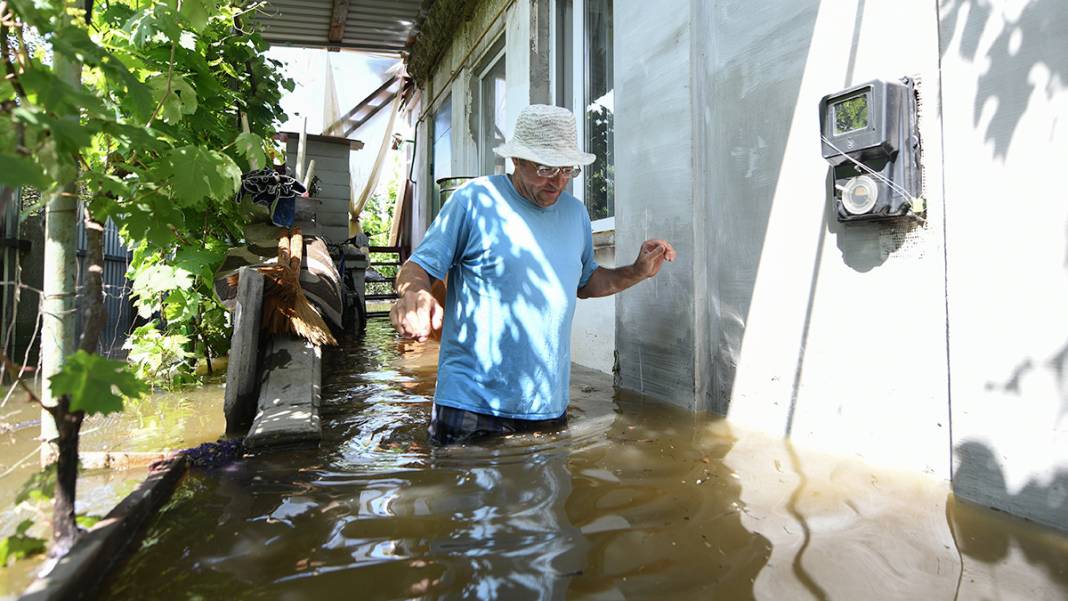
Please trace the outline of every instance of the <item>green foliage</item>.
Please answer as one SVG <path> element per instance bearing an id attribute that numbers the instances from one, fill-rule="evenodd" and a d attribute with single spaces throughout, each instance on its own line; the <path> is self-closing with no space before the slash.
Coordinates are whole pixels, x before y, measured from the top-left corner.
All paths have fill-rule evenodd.
<path id="1" fill-rule="evenodd" d="M 26 535 L 26 533 L 33 524 L 33 520 L 24 520 L 17 526 L 16 533 L 10 536 L 0 539 L 0 566 L 6 566 L 9 560 L 13 559 L 18 560 L 44 552 L 46 548 L 44 540 Z"/>
<path id="2" fill-rule="evenodd" d="M 16 504 L 27 502 L 35 503 L 50 500 L 54 497 L 57 478 L 57 464 L 52 463 L 29 478 L 23 485 L 15 499 Z"/>
<path id="3" fill-rule="evenodd" d="M 85 529 L 89 529 L 101 521 L 102 518 L 98 516 L 80 515 L 76 515 L 76 522 L 78 526 Z"/>
<path id="4" fill-rule="evenodd" d="M 140 397 L 148 391 L 146 385 L 139 380 L 131 369 L 125 362 L 110 360 L 98 355 L 81 350 L 65 359 L 60 371 L 50 378 L 51 391 L 55 397 L 66 396 L 70 398 L 70 412 L 83 411 L 88 414 L 104 414 L 121 411 L 123 406 L 123 399 Z"/>
<path id="5" fill-rule="evenodd" d="M 242 171 L 264 167 L 266 145 L 283 113 L 279 103 L 282 91 L 294 85 L 280 75 L 280 63 L 263 57 L 267 45 L 258 33 L 235 26 L 235 19 L 250 21 L 244 0 L 116 0 L 95 3 L 91 27 L 69 12 L 61 0 L 11 0 L 8 4 L 15 14 L 13 31 L 24 24 L 35 28 L 36 34 L 0 39 L 0 53 L 16 58 L 17 78 L 0 78 L 0 184 L 37 187 L 45 196 L 78 178 L 87 207 L 96 220 L 112 219 L 135 252 L 129 274 L 140 315 L 154 320 L 160 336 L 145 334 L 132 344 L 139 350 L 160 352 L 151 362 L 145 354 L 136 355 L 154 367 L 140 372 L 180 374 L 182 369 L 163 369 L 163 360 L 187 361 L 192 354 L 224 354 L 229 339 L 224 311 L 214 293 L 212 277 L 228 247 L 238 240 L 250 216 L 250 205 L 233 202 Z M 81 63 L 81 86 L 71 86 L 53 69 L 60 58 Z M 241 114 L 246 115 L 250 131 L 242 133 Z"/>
<path id="6" fill-rule="evenodd" d="M 375 193 L 369 198 L 360 216 L 360 224 L 364 232 L 371 239 L 371 245 L 383 245 L 387 243 L 391 225 L 393 211 L 395 206 L 396 190 L 390 190 L 387 194 Z"/>
<path id="7" fill-rule="evenodd" d="M 190 373 L 186 361 L 194 356 L 188 349 L 189 338 L 181 334 L 165 334 L 153 322 L 136 328 L 123 347 L 129 349 L 128 359 L 140 378 L 151 383 L 163 384 L 172 380 L 180 373 Z"/>

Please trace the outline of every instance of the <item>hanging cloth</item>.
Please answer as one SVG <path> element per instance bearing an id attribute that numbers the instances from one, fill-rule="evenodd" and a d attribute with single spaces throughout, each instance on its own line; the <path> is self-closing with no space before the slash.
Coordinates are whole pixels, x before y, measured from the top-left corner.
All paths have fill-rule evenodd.
<path id="1" fill-rule="evenodd" d="M 295 214 L 296 197 L 307 192 L 305 186 L 298 180 L 286 174 L 277 173 L 272 167 L 262 169 L 249 172 L 242 176 L 241 195 L 249 194 L 253 203 L 265 206 L 269 209 L 271 222 L 276 226 L 288 228 L 293 225 Z"/>

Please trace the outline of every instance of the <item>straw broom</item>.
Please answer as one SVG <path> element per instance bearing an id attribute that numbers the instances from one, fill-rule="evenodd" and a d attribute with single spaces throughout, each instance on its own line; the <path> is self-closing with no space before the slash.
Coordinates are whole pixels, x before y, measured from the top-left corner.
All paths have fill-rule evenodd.
<path id="1" fill-rule="evenodd" d="M 303 237 L 299 228 L 293 228 L 288 236 L 284 231 L 278 239 L 278 264 L 258 268 L 265 277 L 265 284 L 262 310 L 261 329 L 267 333 L 276 334 L 290 333 L 321 346 L 333 346 L 337 343 L 319 312 L 308 300 L 300 284 L 299 278 L 303 252 Z"/>

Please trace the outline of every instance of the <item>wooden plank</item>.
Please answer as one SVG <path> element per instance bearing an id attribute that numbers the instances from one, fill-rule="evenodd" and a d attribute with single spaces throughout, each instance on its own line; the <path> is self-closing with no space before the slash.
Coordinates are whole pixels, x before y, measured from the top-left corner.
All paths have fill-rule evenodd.
<path id="1" fill-rule="evenodd" d="M 274 335 L 266 343 L 263 364 L 263 381 L 259 397 L 257 416 L 244 441 L 245 448 L 252 449 L 299 443 L 317 443 L 321 438 L 321 427 L 319 413 L 321 382 L 321 348 L 293 335 Z"/>
<path id="2" fill-rule="evenodd" d="M 393 76 L 384 82 L 381 86 L 371 93 L 363 100 L 339 118 L 336 124 L 353 118 L 361 108 L 367 104 L 373 99 L 387 91 L 396 81 L 396 76 Z"/>
<path id="3" fill-rule="evenodd" d="M 242 267 L 239 271 L 239 281 L 233 318 L 233 329 L 224 396 L 224 412 L 226 420 L 226 433 L 231 434 L 244 434 L 251 423 L 256 409 L 256 401 L 259 385 L 257 374 L 261 313 L 264 278 L 260 272 L 250 267 Z"/>

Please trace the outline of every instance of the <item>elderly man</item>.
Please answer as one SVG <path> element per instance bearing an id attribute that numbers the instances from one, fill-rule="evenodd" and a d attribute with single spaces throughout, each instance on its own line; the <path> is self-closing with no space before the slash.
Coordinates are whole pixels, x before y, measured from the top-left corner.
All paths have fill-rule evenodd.
<path id="1" fill-rule="evenodd" d="M 673 261 L 677 254 L 669 243 L 662 240 L 645 241 L 634 264 L 614 269 L 599 267 L 594 258 L 590 220 L 584 204 L 565 191 L 568 181 L 596 157 L 577 150 L 575 118 L 569 110 L 553 106 L 531 105 L 520 111 L 512 139 L 493 151 L 513 161 L 515 173 L 478 178 L 454 192 L 399 275 L 397 283 L 399 298 L 391 313 L 392 323 L 401 335 L 422 341 L 442 326 L 438 376 L 430 427 L 431 441 L 437 445 L 466 442 L 482 436 L 561 427 L 566 420 L 570 369 L 570 333 L 576 299 L 611 295 L 657 274 L 664 260 Z M 431 281 L 447 278 L 448 285 L 444 307 L 431 293 Z"/>

